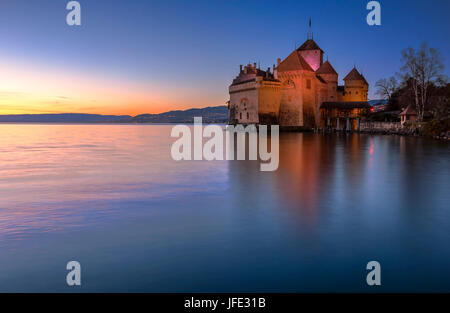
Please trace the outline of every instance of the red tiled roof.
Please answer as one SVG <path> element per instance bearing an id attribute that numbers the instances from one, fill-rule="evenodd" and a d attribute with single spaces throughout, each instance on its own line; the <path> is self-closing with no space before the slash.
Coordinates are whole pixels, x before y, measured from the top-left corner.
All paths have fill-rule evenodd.
<path id="1" fill-rule="evenodd" d="M 326 62 L 322 64 L 319 68 L 318 70 L 317 68 L 316 74 L 334 74 L 338 75 L 338 74 L 329 62 L 330 61 L 326 61 Z"/>
<path id="2" fill-rule="evenodd" d="M 277 69 L 279 72 L 290 71 L 301 70 L 312 71 L 313 73 L 313 69 L 310 66 L 296 50 L 294 50 L 286 59 L 281 62 Z"/>
<path id="3" fill-rule="evenodd" d="M 306 50 L 319 50 L 323 52 L 323 51 L 317 44 L 313 39 L 307 39 L 297 50 L 297 51 Z"/>
<path id="4" fill-rule="evenodd" d="M 363 75 L 358 72 L 355 66 L 347 75 L 343 80 L 361 80 L 368 84 L 366 80 Z"/>

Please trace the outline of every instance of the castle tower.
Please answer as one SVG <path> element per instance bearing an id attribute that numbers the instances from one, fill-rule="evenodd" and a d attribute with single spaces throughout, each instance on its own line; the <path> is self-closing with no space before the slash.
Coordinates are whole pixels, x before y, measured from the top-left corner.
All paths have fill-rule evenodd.
<path id="1" fill-rule="evenodd" d="M 327 60 L 326 62 L 322 64 L 318 70 L 317 69 L 316 74 L 320 76 L 327 84 L 327 94 L 326 101 L 337 101 L 338 98 L 337 93 L 338 78 L 338 74 L 333 67 L 329 61 Z"/>
<path id="2" fill-rule="evenodd" d="M 314 71 L 316 71 L 323 63 L 323 51 L 317 44 L 313 39 L 309 39 L 303 43 L 297 50 L 298 52 Z"/>
<path id="3" fill-rule="evenodd" d="M 313 39 L 313 35 L 311 29 L 311 17 L 309 20 L 309 29 L 307 39 L 297 50 L 298 52 L 315 72 L 323 63 L 323 51 L 317 44 Z"/>
<path id="4" fill-rule="evenodd" d="M 368 95 L 368 84 L 364 76 L 357 71 L 355 66 L 347 75 L 344 79 L 345 84 L 344 89 L 344 101 L 367 101 Z"/>
<path id="5" fill-rule="evenodd" d="M 314 71 L 309 65 L 301 56 L 297 50 L 295 50 L 277 66 L 278 77 L 281 82 L 281 88 L 280 111 L 279 118 L 281 126 L 305 126 L 305 100 L 306 86 L 310 94 L 312 90 L 312 81 L 314 77 Z M 308 108 L 313 105 L 311 103 Z"/>
<path id="6" fill-rule="evenodd" d="M 238 75 L 229 87 L 230 100 L 229 105 L 229 124 L 256 124 L 260 123 L 265 125 L 278 124 L 278 119 L 280 107 L 280 83 L 270 71 L 269 67 L 266 72 L 258 68 L 255 62 L 253 65 L 249 64 L 245 67 L 240 66 L 240 70 Z"/>

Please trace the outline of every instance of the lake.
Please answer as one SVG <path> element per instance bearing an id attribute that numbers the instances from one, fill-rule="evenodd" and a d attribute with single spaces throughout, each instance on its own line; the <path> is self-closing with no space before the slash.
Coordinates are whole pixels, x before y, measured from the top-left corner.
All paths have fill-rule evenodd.
<path id="1" fill-rule="evenodd" d="M 450 292 L 450 145 L 446 142 L 423 138 L 353 134 L 282 133 L 280 137 L 280 162 L 277 172 L 260 172 L 258 161 L 173 161 L 170 155 L 171 144 L 176 140 L 170 137 L 171 125 L 99 125 L 1 124 L 0 129 L 0 292 L 390 292 Z M 82 270 L 82 286 L 70 288 L 66 283 L 66 264 L 72 260 L 80 262 Z M 381 286 L 371 287 L 366 284 L 366 264 L 373 259 L 381 264 Z"/>

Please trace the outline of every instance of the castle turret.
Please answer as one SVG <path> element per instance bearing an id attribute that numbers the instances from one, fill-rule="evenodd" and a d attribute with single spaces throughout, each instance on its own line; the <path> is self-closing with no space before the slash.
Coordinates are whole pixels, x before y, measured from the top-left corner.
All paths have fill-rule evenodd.
<path id="1" fill-rule="evenodd" d="M 355 66 L 347 75 L 344 79 L 345 84 L 344 89 L 344 93 L 343 97 L 344 101 L 367 101 L 368 95 L 368 84 L 364 76 L 357 71 Z"/>
<path id="2" fill-rule="evenodd" d="M 298 52 L 314 71 L 316 71 L 323 63 L 323 51 L 317 44 L 313 39 L 307 39 L 297 50 Z"/>
<path id="3" fill-rule="evenodd" d="M 338 74 L 328 60 L 326 62 L 322 64 L 318 70 L 317 69 L 316 74 L 326 82 L 327 86 L 327 98 L 326 96 L 327 101 L 337 101 L 338 97 L 337 98 L 337 94 Z"/>

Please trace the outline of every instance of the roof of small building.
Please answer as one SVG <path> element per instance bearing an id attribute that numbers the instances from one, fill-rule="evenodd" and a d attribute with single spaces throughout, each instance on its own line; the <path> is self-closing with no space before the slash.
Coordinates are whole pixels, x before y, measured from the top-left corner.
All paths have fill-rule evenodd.
<path id="1" fill-rule="evenodd" d="M 317 44 L 313 39 L 307 39 L 297 50 L 297 51 L 306 50 L 319 50 L 323 52 L 323 51 Z"/>
<path id="2" fill-rule="evenodd" d="M 366 101 L 353 101 L 351 102 L 323 102 L 320 108 L 324 108 L 328 109 L 332 108 L 343 109 L 364 108 L 371 108 L 370 104 Z"/>
<path id="3" fill-rule="evenodd" d="M 310 66 L 304 59 L 297 51 L 298 50 L 294 50 L 291 54 L 278 65 L 277 69 L 279 72 L 288 71 L 302 70 L 309 71 L 314 71 Z"/>
<path id="4" fill-rule="evenodd" d="M 368 84 L 366 80 L 363 75 L 358 72 L 355 66 L 345 77 L 343 80 L 361 80 Z"/>
<path id="5" fill-rule="evenodd" d="M 318 70 L 317 68 L 316 74 L 333 74 L 338 75 L 338 74 L 332 66 L 328 60 L 322 64 L 319 68 Z"/>
<path id="6" fill-rule="evenodd" d="M 413 106 L 412 104 L 408 105 L 400 114 L 401 115 L 418 115 L 416 110 Z"/>

